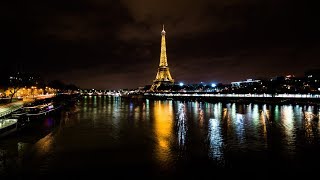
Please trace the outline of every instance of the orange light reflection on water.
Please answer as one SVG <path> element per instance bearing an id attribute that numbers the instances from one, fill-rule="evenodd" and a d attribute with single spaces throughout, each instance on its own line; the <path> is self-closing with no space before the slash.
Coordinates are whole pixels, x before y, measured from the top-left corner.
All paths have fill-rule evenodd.
<path id="1" fill-rule="evenodd" d="M 51 151 L 53 147 L 54 137 L 52 133 L 50 133 L 44 137 L 37 142 L 36 142 L 34 146 L 36 153 L 37 156 L 42 156 L 46 155 Z"/>
<path id="2" fill-rule="evenodd" d="M 173 135 L 173 111 L 171 102 L 155 101 L 154 111 L 155 123 L 155 135 L 157 142 L 157 147 L 155 148 L 157 159 L 163 163 L 165 163 L 169 161 L 171 156 L 170 155 L 170 142 L 171 138 Z"/>

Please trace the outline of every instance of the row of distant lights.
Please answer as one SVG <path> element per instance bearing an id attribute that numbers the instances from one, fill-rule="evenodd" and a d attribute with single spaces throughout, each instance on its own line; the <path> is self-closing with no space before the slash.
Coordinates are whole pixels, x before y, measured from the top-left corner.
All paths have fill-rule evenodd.
<path id="1" fill-rule="evenodd" d="M 216 85 L 217 84 L 213 83 L 212 82 L 211 87 L 215 88 L 213 87 L 216 87 Z M 180 86 L 184 86 L 184 83 L 182 82 L 179 83 Z"/>

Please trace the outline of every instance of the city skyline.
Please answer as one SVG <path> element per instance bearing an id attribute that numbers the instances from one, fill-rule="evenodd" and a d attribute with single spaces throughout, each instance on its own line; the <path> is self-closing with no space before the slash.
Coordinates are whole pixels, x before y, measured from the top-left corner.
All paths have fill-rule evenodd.
<path id="1" fill-rule="evenodd" d="M 2 7 L 1 12 L 5 18 L 5 33 L 4 42 L 6 46 L 2 55 L 4 71 L 20 69 L 38 73 L 47 80 L 59 79 L 67 83 L 73 83 L 82 88 L 111 89 L 132 88 L 152 84 L 158 66 L 160 55 L 162 24 L 165 24 L 168 61 L 171 73 L 176 82 L 194 83 L 205 82 L 229 83 L 250 78 L 267 77 L 290 74 L 301 76 L 306 70 L 320 68 L 319 29 L 314 22 L 318 19 L 315 8 L 306 2 L 279 1 L 259 2 L 253 2 L 248 0 L 231 2 L 202 0 L 198 2 L 170 1 L 163 0 L 150 2 L 145 0 L 134 1 L 104 2 L 98 0 L 84 1 L 68 2 L 61 1 L 49 2 L 36 1 L 23 3 L 16 9 L 16 5 L 7 3 Z"/>

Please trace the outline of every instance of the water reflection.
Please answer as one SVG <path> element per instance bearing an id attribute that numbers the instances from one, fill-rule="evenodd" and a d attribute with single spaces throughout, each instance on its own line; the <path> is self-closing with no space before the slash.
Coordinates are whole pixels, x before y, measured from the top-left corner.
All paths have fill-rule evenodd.
<path id="1" fill-rule="evenodd" d="M 198 120 L 199 118 L 199 123 L 200 127 L 203 127 L 204 123 L 204 122 L 205 117 L 204 119 L 205 114 L 204 111 L 201 107 L 200 105 L 199 110 L 199 116 Z"/>
<path id="2" fill-rule="evenodd" d="M 20 167 L 21 160 L 33 162 L 21 164 L 22 169 L 26 170 L 30 166 L 35 169 L 42 169 L 60 166 L 64 167 L 73 172 L 90 169 L 100 169 L 102 164 L 106 167 L 114 167 L 134 171 L 128 165 L 134 164 L 142 171 L 150 171 L 150 167 L 145 168 L 145 165 L 157 163 L 156 168 L 174 171 L 176 167 L 182 170 L 191 163 L 195 167 L 202 166 L 201 171 L 212 170 L 207 165 L 212 164 L 216 167 L 246 168 L 263 166 L 268 168 L 277 167 L 294 167 L 303 160 L 307 162 L 315 161 L 320 159 L 319 150 L 320 144 L 319 129 L 319 108 L 315 106 L 250 104 L 165 101 L 121 99 L 120 97 L 86 97 L 78 107 L 69 109 L 56 117 L 42 119 L 40 127 L 35 126 L 20 136 L 13 136 L 0 142 L 0 172 L 8 172 L 9 164 L 18 163 L 11 167 L 12 173 L 16 167 Z M 54 168 L 49 170 L 55 172 Z M 187 169 L 193 171 L 192 167 Z"/>
<path id="3" fill-rule="evenodd" d="M 280 108 L 279 105 L 276 105 L 274 108 L 274 116 L 273 117 L 275 118 L 273 118 L 275 122 L 275 123 L 279 123 L 279 122 L 281 118 L 279 108 Z"/>
<path id="4" fill-rule="evenodd" d="M 146 106 L 145 111 L 146 122 L 149 122 L 150 118 L 150 106 L 149 99 L 146 99 L 145 104 L 145 108 Z"/>
<path id="5" fill-rule="evenodd" d="M 262 132 L 264 141 L 266 142 L 267 140 L 267 124 L 269 124 L 270 115 L 270 111 L 268 110 L 266 105 L 263 105 L 260 115 L 260 123 L 262 127 Z"/>
<path id="6" fill-rule="evenodd" d="M 281 119 L 284 130 L 284 132 L 286 135 L 286 139 L 285 139 L 287 143 L 293 146 L 293 144 L 295 139 L 294 134 L 294 114 L 292 105 L 286 105 L 281 108 Z"/>
<path id="7" fill-rule="evenodd" d="M 209 119 L 209 133 L 210 145 L 210 149 L 209 154 L 211 158 L 219 161 L 223 160 L 223 148 L 222 150 L 223 143 L 223 139 L 221 129 L 221 124 L 219 119 L 215 119 L 211 118 L 213 119 Z"/>
<path id="8" fill-rule="evenodd" d="M 227 110 L 228 116 L 227 114 L 227 119 L 229 130 L 230 132 L 235 133 L 235 140 L 237 140 L 239 144 L 244 143 L 245 137 L 244 118 L 241 114 L 237 114 L 236 111 L 236 107 L 235 103 L 232 104 L 230 105 L 229 103 L 227 106 Z"/>
<path id="9" fill-rule="evenodd" d="M 172 159 L 171 158 L 171 153 L 170 146 L 173 128 L 173 121 L 174 119 L 172 105 L 172 101 L 155 101 L 154 104 L 154 125 L 155 137 L 157 141 L 155 151 L 157 159 L 163 164 L 169 163 Z"/>
<path id="10" fill-rule="evenodd" d="M 47 154 L 51 151 L 53 150 L 54 135 L 52 132 L 50 133 L 46 136 L 41 139 L 37 142 L 35 143 L 34 148 L 33 146 L 36 156 L 43 156 Z"/>
<path id="11" fill-rule="evenodd" d="M 255 129 L 256 129 L 259 123 L 259 117 L 260 119 L 259 114 L 259 108 L 257 104 L 256 104 L 254 105 L 253 106 L 253 111 L 251 113 L 253 124 Z"/>
<path id="12" fill-rule="evenodd" d="M 307 144 L 315 144 L 319 136 L 319 131 L 318 124 L 319 124 L 318 120 L 317 113 L 314 108 L 315 107 L 308 106 L 310 107 L 304 108 L 303 112 L 302 110 L 300 111 L 301 117 L 301 119 L 304 119 L 305 138 Z"/>
<path id="13" fill-rule="evenodd" d="M 179 103 L 178 111 L 177 116 L 177 127 L 178 141 L 179 145 L 183 150 L 185 147 L 186 136 L 187 130 L 187 118 L 185 104 L 181 103 Z"/>

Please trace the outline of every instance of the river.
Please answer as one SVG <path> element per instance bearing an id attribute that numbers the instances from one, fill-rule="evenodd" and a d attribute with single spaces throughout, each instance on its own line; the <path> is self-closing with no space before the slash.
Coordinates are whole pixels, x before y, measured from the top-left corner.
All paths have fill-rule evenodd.
<path id="1" fill-rule="evenodd" d="M 32 121 L 32 125 L 15 134 L 0 140 L 0 176 L 21 179 L 37 178 L 102 176 L 103 177 L 142 177 L 146 178 L 169 177 L 210 177 L 234 175 L 244 172 L 251 172 L 262 176 L 278 173 L 288 174 L 293 176 L 300 175 L 315 169 L 320 161 L 320 138 L 319 107 L 304 105 L 282 105 L 223 103 L 212 103 L 193 101 L 154 100 L 142 99 L 127 99 L 119 97 L 97 96 L 84 96 L 76 104 L 65 109 L 59 114 Z"/>

